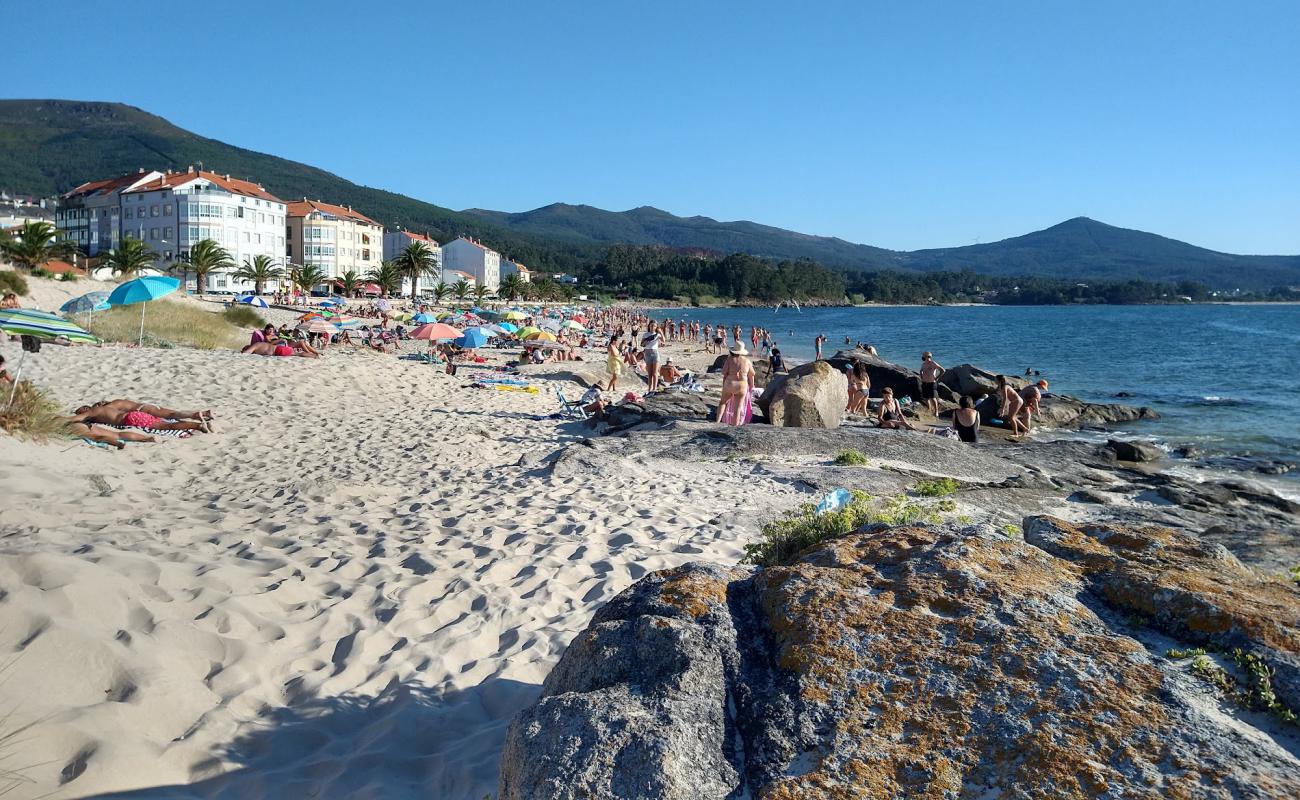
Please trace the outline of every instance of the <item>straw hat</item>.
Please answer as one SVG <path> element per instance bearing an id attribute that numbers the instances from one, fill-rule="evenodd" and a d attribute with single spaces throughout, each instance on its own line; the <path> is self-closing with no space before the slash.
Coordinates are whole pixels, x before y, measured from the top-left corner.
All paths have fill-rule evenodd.
<path id="1" fill-rule="evenodd" d="M 729 349 L 730 354 L 737 355 L 748 355 L 748 351 L 745 347 L 743 343 L 737 343 Z"/>

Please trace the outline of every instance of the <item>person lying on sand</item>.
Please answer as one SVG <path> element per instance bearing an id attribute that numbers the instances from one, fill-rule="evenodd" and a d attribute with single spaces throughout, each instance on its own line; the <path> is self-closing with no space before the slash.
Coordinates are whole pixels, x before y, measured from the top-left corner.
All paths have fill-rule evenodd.
<path id="1" fill-rule="evenodd" d="M 126 442 L 154 443 L 158 440 L 153 436 L 136 431 L 126 430 L 117 430 L 74 421 L 67 423 L 66 430 L 70 435 L 113 446 L 120 450 L 125 447 Z"/>
<path id="2" fill-rule="evenodd" d="M 292 344 L 281 342 L 262 342 L 246 346 L 241 350 L 241 354 L 251 354 L 267 356 L 281 356 L 285 357 L 296 356 L 311 358 L 316 358 L 320 355 L 314 352 L 310 353 L 303 349 Z"/>
<path id="3" fill-rule="evenodd" d="M 94 409 L 108 409 L 125 412 L 130 411 L 143 411 L 156 416 L 167 419 L 182 420 L 210 421 L 215 417 L 210 410 L 196 411 L 185 411 L 167 408 L 129 399 L 116 399 L 109 401 L 99 401 L 90 405 L 77 409 L 76 413 Z"/>
<path id="4" fill-rule="evenodd" d="M 212 432 L 207 420 L 185 420 L 167 421 L 158 416 L 142 410 L 120 410 L 107 407 L 82 407 L 78 409 L 70 421 L 104 425 L 116 425 L 158 430 L 188 430 L 206 432 Z"/>
<path id="5" fill-rule="evenodd" d="M 254 330 L 251 335 L 250 344 L 255 344 L 273 341 L 278 338 L 276 331 L 275 326 L 271 324 L 267 324 L 264 328 Z"/>

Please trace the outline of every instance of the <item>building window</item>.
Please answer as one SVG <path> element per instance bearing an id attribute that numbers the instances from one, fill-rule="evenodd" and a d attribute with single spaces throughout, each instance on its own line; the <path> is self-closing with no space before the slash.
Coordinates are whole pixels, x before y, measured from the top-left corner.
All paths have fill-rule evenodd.
<path id="1" fill-rule="evenodd" d="M 151 206 L 150 213 L 151 216 L 155 217 L 159 216 L 160 212 L 160 207 L 156 204 Z"/>
<path id="2" fill-rule="evenodd" d="M 260 244 L 262 244 L 262 236 L 259 232 L 255 237 L 255 243 Z"/>
<path id="3" fill-rule="evenodd" d="M 171 241 L 173 234 L 172 227 L 169 226 L 164 228 L 164 239 Z"/>
<path id="4" fill-rule="evenodd" d="M 163 207 L 163 214 L 169 216 L 173 213 L 173 208 L 171 204 L 165 204 Z"/>
<path id="5" fill-rule="evenodd" d="M 124 218 L 128 219 L 132 219 L 132 208 L 126 208 L 124 212 Z"/>
<path id="6" fill-rule="evenodd" d="M 362 259 L 367 261 L 371 258 L 370 254 L 370 250 L 368 248 L 362 250 Z"/>
<path id="7" fill-rule="evenodd" d="M 155 227 L 150 229 L 150 239 L 156 241 L 159 237 L 159 229 Z"/>
<path id="8" fill-rule="evenodd" d="M 243 239 L 245 243 L 249 243 L 251 239 L 250 233 L 246 231 L 243 234 Z"/>

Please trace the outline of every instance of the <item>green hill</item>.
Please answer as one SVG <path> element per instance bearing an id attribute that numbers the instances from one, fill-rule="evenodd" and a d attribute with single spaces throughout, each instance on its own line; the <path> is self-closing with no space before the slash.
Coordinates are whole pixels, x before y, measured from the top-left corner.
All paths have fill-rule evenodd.
<path id="1" fill-rule="evenodd" d="M 443 242 L 460 235 L 473 235 L 508 256 L 545 271 L 587 272 L 602 261 L 610 244 L 626 243 L 712 251 L 721 254 L 741 252 L 772 259 L 811 259 L 827 266 L 855 270 L 953 271 L 968 270 L 994 275 L 1029 275 L 1082 281 L 1128 279 L 1159 281 L 1194 280 L 1219 289 L 1264 289 L 1280 285 L 1300 285 L 1300 256 L 1249 256 L 1220 253 L 1151 234 L 1078 218 L 1023 236 L 987 244 L 906 252 L 890 250 L 743 221 L 724 222 L 701 216 L 681 217 L 647 206 L 618 213 L 582 205 L 555 204 L 527 212 L 511 213 L 475 209 L 459 212 L 398 194 L 358 184 L 311 166 L 202 137 L 134 107 L 115 103 L 50 100 L 0 100 L 0 188 L 43 196 L 63 192 L 81 183 L 143 168 L 183 168 L 200 162 L 208 169 L 258 181 L 282 198 L 310 197 L 352 206 L 387 226 L 427 230 Z"/>

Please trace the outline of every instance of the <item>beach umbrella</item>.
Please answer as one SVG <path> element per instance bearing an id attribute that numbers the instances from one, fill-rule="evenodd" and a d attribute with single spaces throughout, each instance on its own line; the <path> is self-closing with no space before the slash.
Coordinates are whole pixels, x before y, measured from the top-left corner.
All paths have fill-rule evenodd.
<path id="1" fill-rule="evenodd" d="M 511 334 L 516 333 L 519 329 L 518 327 L 509 322 L 499 322 L 496 326 L 506 333 Z"/>
<path id="2" fill-rule="evenodd" d="M 463 335 L 463 331 L 452 326 L 441 323 L 432 323 L 419 326 L 411 333 L 411 338 L 430 341 L 458 339 Z"/>
<path id="3" fill-rule="evenodd" d="M 392 318 L 397 321 L 402 322 L 407 322 L 413 320 L 414 317 L 415 316 L 408 312 L 395 314 Z"/>
<path id="4" fill-rule="evenodd" d="M 552 342 L 556 341 L 555 335 L 547 331 L 539 330 L 532 333 L 527 336 L 523 337 L 526 341 L 541 341 Z"/>
<path id="5" fill-rule="evenodd" d="M 412 321 L 420 325 L 433 323 L 437 321 L 438 317 L 436 317 L 427 313 L 420 313 L 411 318 Z"/>
<path id="6" fill-rule="evenodd" d="M 561 327 L 572 330 L 585 331 L 585 327 L 581 324 L 572 319 L 564 322 Z"/>
<path id="7" fill-rule="evenodd" d="M 456 344 L 462 348 L 467 349 L 473 349 L 485 346 L 490 336 L 495 334 L 490 334 L 482 328 L 472 328 L 466 330 L 463 336 L 456 340 Z"/>
<path id="8" fill-rule="evenodd" d="M 539 328 L 531 326 L 526 326 L 517 329 L 515 332 L 519 339 L 525 339 L 534 334 L 541 332 Z"/>
<path id="9" fill-rule="evenodd" d="M 323 301 L 319 305 L 322 307 L 329 307 L 345 305 L 345 301 L 338 298 L 331 297 Z"/>
<path id="10" fill-rule="evenodd" d="M 477 312 L 484 320 L 495 321 L 502 318 L 502 313 L 490 310 L 481 310 Z"/>
<path id="11" fill-rule="evenodd" d="M 324 318 L 318 317 L 300 323 L 297 327 L 300 330 L 304 330 L 309 333 L 320 333 L 333 334 L 338 330 L 337 326 Z"/>
<path id="12" fill-rule="evenodd" d="M 63 339 L 74 342 L 89 343 L 98 343 L 98 339 L 82 328 L 69 321 L 50 313 L 32 309 L 0 309 L 0 330 L 11 336 L 31 336 L 46 340 Z M 13 403 L 27 353 L 24 349 L 14 376 L 9 404 Z"/>
<path id="13" fill-rule="evenodd" d="M 501 318 L 508 321 L 517 321 L 526 319 L 527 315 L 515 310 L 510 310 L 501 315 Z"/>
<path id="14" fill-rule="evenodd" d="M 111 292 L 107 300 L 111 307 L 141 303 L 141 323 L 138 344 L 142 344 L 143 338 L 145 310 L 144 304 L 175 292 L 179 288 L 180 280 L 176 278 L 160 276 L 145 276 L 121 284 Z"/>
<path id="15" fill-rule="evenodd" d="M 375 301 L 375 307 L 382 312 L 390 311 L 392 308 L 391 302 L 387 299 L 382 298 Z"/>
<path id="16" fill-rule="evenodd" d="M 340 330 L 356 328 L 364 324 L 362 320 L 355 318 L 344 318 L 340 317 L 331 321 L 334 326 Z"/>
<path id="17" fill-rule="evenodd" d="M 269 306 L 265 299 L 259 296 L 252 294 L 239 297 L 235 300 L 236 303 L 245 304 L 260 308 L 268 308 Z"/>
<path id="18" fill-rule="evenodd" d="M 571 321 L 577 322 L 585 326 L 589 322 L 585 316 L 578 314 L 576 314 L 571 317 Z"/>
<path id="19" fill-rule="evenodd" d="M 553 319 L 545 319 L 537 323 L 536 322 L 536 327 L 542 330 L 557 333 L 560 329 L 560 321 Z"/>
<path id="20" fill-rule="evenodd" d="M 94 291 L 68 301 L 61 306 L 59 310 L 64 313 L 81 313 L 106 310 L 111 307 L 107 302 L 110 293 L 106 291 Z"/>

